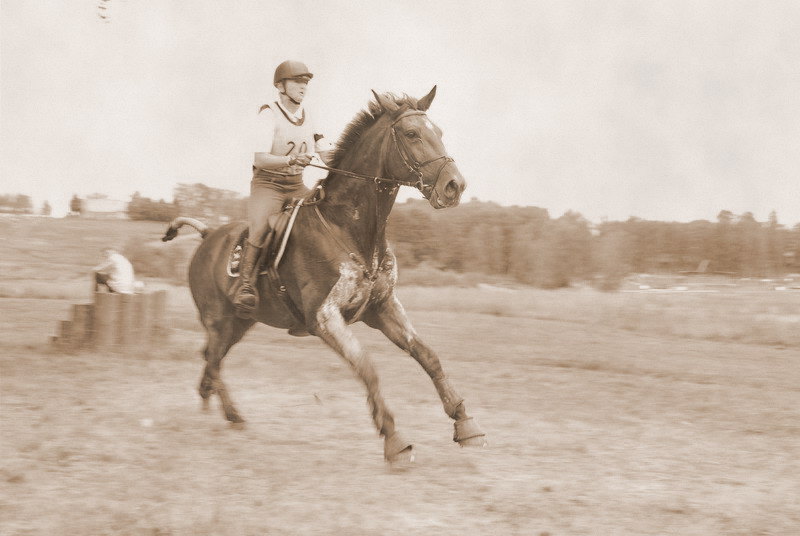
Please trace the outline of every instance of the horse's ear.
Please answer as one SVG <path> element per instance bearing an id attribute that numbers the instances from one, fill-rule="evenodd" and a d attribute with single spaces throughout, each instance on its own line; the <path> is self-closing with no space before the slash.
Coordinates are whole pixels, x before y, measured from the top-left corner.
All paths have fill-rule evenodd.
<path id="1" fill-rule="evenodd" d="M 422 98 L 418 100 L 417 109 L 421 111 L 427 111 L 431 104 L 436 94 L 437 86 L 435 85 L 432 89 L 427 95 Z"/>
<path id="2" fill-rule="evenodd" d="M 381 107 L 384 111 L 390 113 L 394 113 L 398 111 L 399 107 L 394 101 L 383 96 L 372 90 L 373 95 L 375 96 L 376 100 Z"/>

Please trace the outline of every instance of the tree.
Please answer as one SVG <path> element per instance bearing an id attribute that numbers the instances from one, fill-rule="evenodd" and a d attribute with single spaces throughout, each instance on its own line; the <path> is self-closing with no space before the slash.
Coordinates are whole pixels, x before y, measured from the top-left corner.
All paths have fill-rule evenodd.
<path id="1" fill-rule="evenodd" d="M 774 277 L 782 273 L 784 266 L 784 254 L 786 239 L 785 229 L 778 222 L 777 213 L 773 210 L 769 216 L 768 225 L 766 229 L 766 253 L 767 275 Z"/>
<path id="2" fill-rule="evenodd" d="M 190 184 L 180 183 L 174 188 L 174 203 L 181 215 L 195 217 L 218 222 L 225 220 L 234 220 L 243 219 L 246 214 L 246 198 L 242 198 L 238 193 L 228 190 L 213 188 L 201 183 Z"/>
<path id="3" fill-rule="evenodd" d="M 69 209 L 71 213 L 77 214 L 81 212 L 82 208 L 82 199 L 77 196 L 78 195 L 74 193 L 70 201 Z"/>
<path id="4" fill-rule="evenodd" d="M 752 213 L 748 212 L 741 215 L 735 226 L 738 249 L 740 253 L 739 268 L 743 275 L 751 277 L 764 275 L 764 268 L 763 264 L 764 252 L 762 248 L 763 242 L 761 238 L 762 233 L 761 225 L 755 219 Z"/>
<path id="5" fill-rule="evenodd" d="M 27 195 L 19 194 L 17 197 L 17 206 L 20 213 L 27 214 L 32 214 L 34 211 L 33 207 L 33 203 L 31 197 Z"/>
<path id="6" fill-rule="evenodd" d="M 166 221 L 171 221 L 177 214 L 177 208 L 174 203 L 168 203 L 161 199 L 155 202 L 149 198 L 143 197 L 138 191 L 133 194 L 127 210 L 129 218 L 133 220 Z"/>
<path id="7" fill-rule="evenodd" d="M 740 253 L 738 247 L 736 236 L 736 230 L 733 225 L 735 217 L 730 211 L 724 210 L 717 215 L 717 223 L 713 238 L 713 242 L 712 259 L 716 261 L 717 270 L 734 272 L 740 270 Z"/>
<path id="8" fill-rule="evenodd" d="M 618 290 L 624 278 L 631 272 L 631 250 L 629 246 L 631 239 L 630 235 L 624 230 L 611 228 L 610 232 L 601 233 L 597 239 L 594 250 L 593 259 L 597 272 L 599 289 L 607 291 Z"/>
<path id="9" fill-rule="evenodd" d="M 29 196 L 21 194 L 14 194 L 10 195 L 0 195 L 0 212 L 19 214 L 33 214 L 33 204 L 31 199 Z"/>

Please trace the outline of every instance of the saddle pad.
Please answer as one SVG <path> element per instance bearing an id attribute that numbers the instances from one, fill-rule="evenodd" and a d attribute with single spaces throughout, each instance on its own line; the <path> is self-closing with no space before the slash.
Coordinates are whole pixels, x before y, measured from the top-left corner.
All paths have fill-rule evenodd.
<path id="1" fill-rule="evenodd" d="M 302 199 L 298 203 L 288 206 L 280 213 L 270 220 L 270 230 L 265 241 L 262 254 L 259 260 L 259 274 L 266 274 L 268 263 L 272 262 L 277 267 L 289 238 L 297 212 L 302 204 Z M 249 234 L 249 228 L 245 227 L 239 235 L 227 257 L 227 274 L 232 277 L 239 277 L 239 270 L 244 246 Z"/>

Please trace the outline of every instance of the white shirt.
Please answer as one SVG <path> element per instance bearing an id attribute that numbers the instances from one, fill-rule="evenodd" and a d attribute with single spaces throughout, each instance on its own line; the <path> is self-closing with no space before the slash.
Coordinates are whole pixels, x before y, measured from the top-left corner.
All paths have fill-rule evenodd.
<path id="1" fill-rule="evenodd" d="M 113 253 L 107 256 L 107 261 L 94 268 L 94 271 L 107 273 L 109 276 L 108 284 L 114 291 L 119 293 L 130 294 L 134 293 L 134 271 L 130 262 L 122 255 L 118 253 Z"/>
<path id="2" fill-rule="evenodd" d="M 265 152 L 270 153 L 273 145 L 275 129 L 275 119 L 273 113 L 260 113 L 257 118 L 258 123 L 257 127 L 254 131 L 254 152 Z M 333 145 L 327 138 L 323 137 L 316 141 L 314 148 L 314 152 L 318 153 L 333 150 Z M 292 112 L 286 108 L 278 101 L 275 103 L 290 117 L 297 122 L 303 117 L 304 109 L 301 104 L 296 111 Z"/>

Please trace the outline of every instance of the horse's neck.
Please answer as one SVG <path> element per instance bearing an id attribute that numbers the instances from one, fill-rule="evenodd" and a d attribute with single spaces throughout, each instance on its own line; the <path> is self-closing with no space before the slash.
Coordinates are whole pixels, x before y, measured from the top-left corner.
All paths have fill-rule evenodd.
<path id="1" fill-rule="evenodd" d="M 325 185 L 326 197 L 320 207 L 325 217 L 342 229 L 350 238 L 366 262 L 370 263 L 374 254 L 382 255 L 387 221 L 397 194 L 397 189 L 387 185 L 378 185 L 373 181 L 348 177 L 334 172 Z M 340 169 L 371 176 L 379 176 L 383 173 L 381 155 L 383 140 L 364 136 L 364 140 L 345 155 L 340 164 Z"/>

